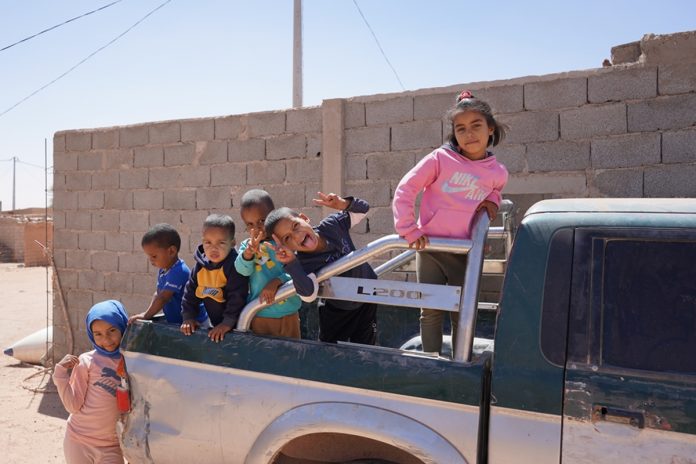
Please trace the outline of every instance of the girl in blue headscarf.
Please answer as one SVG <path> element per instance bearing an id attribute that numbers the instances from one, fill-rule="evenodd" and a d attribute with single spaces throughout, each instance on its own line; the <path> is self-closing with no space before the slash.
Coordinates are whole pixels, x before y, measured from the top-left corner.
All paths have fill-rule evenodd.
<path id="1" fill-rule="evenodd" d="M 116 433 L 115 426 L 119 416 L 116 398 L 116 389 L 120 382 L 119 365 L 123 360 L 119 349 L 122 336 L 127 324 L 128 316 L 122 304 L 115 300 L 108 300 L 96 304 L 89 310 L 85 323 L 88 337 L 95 349 L 77 357 L 71 354 L 66 355 L 55 367 L 53 379 L 63 404 L 70 414 L 68 421 L 64 443 L 64 453 L 68 464 L 109 463 L 123 464 L 123 458 Z"/>

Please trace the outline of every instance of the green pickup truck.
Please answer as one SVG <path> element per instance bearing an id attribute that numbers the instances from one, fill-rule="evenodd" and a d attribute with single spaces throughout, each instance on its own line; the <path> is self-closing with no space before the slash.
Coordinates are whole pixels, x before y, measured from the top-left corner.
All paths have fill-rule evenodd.
<path id="1" fill-rule="evenodd" d="M 237 328 L 217 345 L 200 333 L 184 338 L 175 327 L 141 320 L 128 328 L 122 343 L 129 379 L 132 406 L 118 427 L 124 453 L 130 462 L 285 463 L 610 463 L 696 463 L 696 199 L 571 199 L 541 201 L 528 210 L 514 236 L 499 303 L 485 305 L 478 301 L 480 276 L 493 264 L 484 259 L 486 237 L 510 239 L 510 228 L 490 228 L 484 214 L 476 217 L 472 241 L 432 239 L 432 249 L 469 254 L 467 277 L 462 287 L 445 287 L 383 280 L 355 281 L 334 276 L 381 253 L 406 251 L 379 267 L 379 275 L 403 265 L 413 255 L 396 235 L 383 238 L 321 270 L 321 297 L 374 301 L 416 314 L 412 307 L 425 306 L 457 312 L 460 321 L 452 358 L 394 347 L 336 344 L 258 336 L 248 331 L 249 323 L 261 306 L 253 301 L 245 308 Z M 495 309 L 494 337 L 476 337 L 483 313 Z M 291 284 L 280 288 L 279 299 L 292 293 Z M 381 324 L 382 333 L 396 328 Z"/>

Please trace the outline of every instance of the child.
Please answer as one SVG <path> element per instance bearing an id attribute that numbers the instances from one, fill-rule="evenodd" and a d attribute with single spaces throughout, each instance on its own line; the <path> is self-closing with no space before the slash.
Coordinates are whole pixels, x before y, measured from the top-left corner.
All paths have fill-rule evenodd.
<path id="1" fill-rule="evenodd" d="M 96 304 L 88 311 L 85 324 L 88 336 L 95 350 L 84 353 L 78 357 L 68 354 L 56 365 L 53 378 L 63 405 L 70 414 L 68 419 L 64 444 L 64 453 L 67 463 L 114 463 L 123 464 L 123 458 L 116 432 L 116 423 L 119 416 L 116 398 L 116 387 L 120 384 L 119 365 L 122 359 L 119 349 L 121 338 L 128 321 L 128 316 L 121 303 L 114 300 L 108 300 Z"/>
<path id="2" fill-rule="evenodd" d="M 183 320 L 181 314 L 181 304 L 185 286 L 190 277 L 190 269 L 178 255 L 181 243 L 180 235 L 170 224 L 156 224 L 142 237 L 141 244 L 143 251 L 148 257 L 151 264 L 159 269 L 156 290 L 148 309 L 144 312 L 129 317 L 129 324 L 138 319 L 152 319 L 159 311 L 164 310 L 165 319 L 170 323 L 181 324 Z M 205 327 L 209 326 L 207 312 L 202 308 L 197 318 L 197 322 Z"/>
<path id="3" fill-rule="evenodd" d="M 216 342 L 221 341 L 226 333 L 230 331 L 236 326 L 240 312 L 245 305 L 248 292 L 248 278 L 238 273 L 233 265 L 238 253 L 234 250 L 235 238 L 235 226 L 231 217 L 226 215 L 210 214 L 203 223 L 202 243 L 194 255 L 196 263 L 185 289 L 182 301 L 182 319 L 181 331 L 186 335 L 193 333 L 199 326 L 200 306 L 202 302 L 214 327 L 208 334 L 209 338 Z"/>
<path id="4" fill-rule="evenodd" d="M 492 221 L 495 217 L 502 197 L 500 192 L 508 180 L 508 172 L 486 148 L 497 145 L 505 136 L 505 127 L 496 121 L 487 103 L 474 97 L 469 91 L 464 91 L 457 97 L 455 106 L 446 114 L 452 125 L 452 132 L 448 142 L 425 157 L 403 177 L 396 189 L 392 206 L 396 232 L 409 242 L 409 246 L 419 250 L 425 250 L 428 243 L 428 236 L 469 239 L 472 219 L 477 211 L 484 208 Z M 461 286 L 464 281 L 466 255 L 433 252 L 417 254 L 417 274 L 418 282 Z M 420 320 L 422 342 L 424 352 L 441 352 L 443 311 L 422 308 Z M 418 222 L 415 219 L 416 196 L 422 192 L 422 197 Z M 457 314 L 450 312 L 453 335 L 457 328 Z"/>
<path id="5" fill-rule="evenodd" d="M 235 261 L 235 267 L 239 273 L 250 278 L 250 291 L 247 302 L 258 297 L 262 303 L 273 303 L 278 287 L 291 279 L 284 271 L 283 266 L 277 261 L 274 250 L 266 246 L 267 240 L 265 235 L 264 222 L 268 214 L 275 209 L 273 202 L 269 194 L 263 190 L 254 189 L 245 193 L 241 201 L 241 209 L 240 213 L 250 237 L 241 243 L 238 256 Z M 251 322 L 251 330 L 256 334 L 277 336 L 300 339 L 300 321 L 298 312 L 301 305 L 300 298 L 295 295 L 287 299 L 276 303 L 261 310 Z"/>
<path id="6" fill-rule="evenodd" d="M 276 244 L 275 248 L 277 260 L 284 264 L 301 299 L 305 301 L 314 301 L 318 292 L 318 285 L 314 274 L 324 266 L 352 252 L 355 248 L 349 233 L 350 228 L 361 220 L 369 209 L 368 203 L 360 199 L 349 197 L 343 198 L 332 193 L 328 195 L 319 192 L 320 199 L 313 200 L 318 205 L 327 206 L 342 211 L 326 217 L 315 229 L 310 225 L 307 216 L 288 208 L 279 208 L 269 214 L 265 222 L 266 234 L 272 236 Z M 333 300 L 329 300 L 319 307 L 320 340 L 327 342 L 347 341 L 365 344 L 376 344 L 376 304 Z M 346 272 L 340 276 L 376 279 L 376 275 L 368 263 L 363 264 Z"/>

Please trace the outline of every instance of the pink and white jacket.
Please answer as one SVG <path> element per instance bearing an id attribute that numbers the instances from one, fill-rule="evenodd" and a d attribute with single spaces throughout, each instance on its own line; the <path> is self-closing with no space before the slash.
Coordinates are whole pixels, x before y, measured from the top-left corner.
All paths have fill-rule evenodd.
<path id="1" fill-rule="evenodd" d="M 488 200 L 499 206 L 502 199 L 501 192 L 508 179 L 508 170 L 491 155 L 481 160 L 473 161 L 461 155 L 448 143 L 427 155 L 402 178 L 395 191 L 392 207 L 396 232 L 410 243 L 424 235 L 429 236 L 469 239 L 472 219 L 477 208 L 483 200 Z M 415 217 L 416 198 L 423 191 L 418 221 Z"/>

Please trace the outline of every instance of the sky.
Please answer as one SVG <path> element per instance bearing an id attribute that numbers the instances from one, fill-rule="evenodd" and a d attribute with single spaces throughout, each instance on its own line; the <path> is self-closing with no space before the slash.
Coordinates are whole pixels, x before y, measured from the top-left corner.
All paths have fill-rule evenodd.
<path id="1" fill-rule="evenodd" d="M 52 135 L 59 130 L 105 127 L 153 121 L 238 114 L 292 107 L 293 0 L 240 1 L 236 0 L 121 0 L 111 6 L 1 51 L 0 58 L 0 200 L 4 211 L 12 209 L 14 156 L 20 160 L 15 165 L 15 208 L 44 207 L 44 140 L 48 140 L 48 185 L 51 189 Z M 664 34 L 696 30 L 696 1 L 608 0 L 564 1 L 364 0 L 303 0 L 303 106 L 318 106 L 324 99 L 394 92 L 602 67 L 613 46 L 638 40 L 646 33 Z M 52 26 L 106 5 L 115 0 L 0 0 L 0 50 Z M 165 2 L 162 6 L 127 33 L 52 84 L 21 103 L 12 107 L 104 46 Z M 398 76 L 397 80 L 360 13 L 361 11 Z"/>

